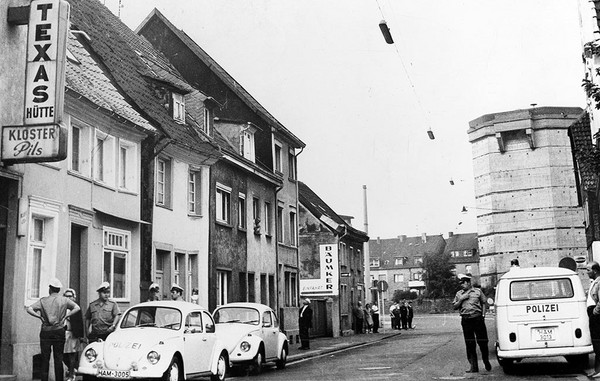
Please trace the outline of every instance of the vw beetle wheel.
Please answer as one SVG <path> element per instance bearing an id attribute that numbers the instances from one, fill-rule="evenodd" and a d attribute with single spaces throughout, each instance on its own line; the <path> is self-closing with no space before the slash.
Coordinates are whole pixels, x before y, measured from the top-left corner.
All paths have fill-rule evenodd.
<path id="1" fill-rule="evenodd" d="M 263 362 L 263 354 L 262 349 L 261 347 L 254 358 L 254 361 L 252 367 L 252 373 L 256 375 L 261 373 L 262 372 Z"/>
<path id="2" fill-rule="evenodd" d="M 211 378 L 210 376 L 211 381 L 224 381 L 226 376 L 227 366 L 227 360 L 224 354 L 222 353 L 221 353 L 218 358 L 216 370 L 216 374 L 211 374 Z"/>
<path id="3" fill-rule="evenodd" d="M 178 381 L 182 378 L 180 378 L 180 372 L 181 368 L 178 359 L 174 357 L 171 362 L 169 366 L 165 372 L 163 376 L 163 380 L 166 381 Z"/>
<path id="4" fill-rule="evenodd" d="M 280 359 L 276 361 L 276 365 L 277 369 L 284 369 L 286 365 L 287 359 L 287 352 L 288 350 L 286 346 L 285 345 L 282 349 L 280 356 Z"/>

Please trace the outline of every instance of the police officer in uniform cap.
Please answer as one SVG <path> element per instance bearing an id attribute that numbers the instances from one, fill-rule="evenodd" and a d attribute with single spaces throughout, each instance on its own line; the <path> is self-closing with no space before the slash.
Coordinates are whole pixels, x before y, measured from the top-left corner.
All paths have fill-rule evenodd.
<path id="1" fill-rule="evenodd" d="M 99 298 L 96 300 L 90 303 L 84 317 L 89 341 L 95 341 L 99 339 L 106 340 L 107 336 L 114 331 L 120 314 L 119 308 L 117 304 L 109 299 L 110 291 L 110 284 L 107 282 L 102 282 L 96 291 L 98 292 Z"/>
<path id="2" fill-rule="evenodd" d="M 160 300 L 160 294 L 159 296 L 160 289 L 159 285 L 156 283 L 152 283 L 149 287 L 149 297 L 147 301 L 156 301 Z"/>
<path id="3" fill-rule="evenodd" d="M 175 301 L 184 301 L 183 295 L 184 289 L 177 284 L 178 283 L 173 283 L 170 290 L 171 294 L 171 299 Z"/>

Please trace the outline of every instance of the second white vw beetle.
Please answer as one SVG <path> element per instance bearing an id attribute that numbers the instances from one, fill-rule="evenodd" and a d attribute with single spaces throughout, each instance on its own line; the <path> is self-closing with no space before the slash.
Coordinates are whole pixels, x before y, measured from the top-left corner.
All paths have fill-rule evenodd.
<path id="1" fill-rule="evenodd" d="M 83 376 L 83 380 L 93 380 L 97 378 L 120 379 L 146 379 L 183 380 L 200 376 L 210 377 L 214 381 L 224 381 L 228 363 L 228 353 L 223 343 L 215 333 L 215 324 L 209 312 L 196 304 L 180 301 L 157 301 L 138 304 L 128 309 L 123 315 L 115 331 L 108 336 L 106 340 L 91 343 L 84 349 L 79 362 L 78 374 Z"/>
<path id="2" fill-rule="evenodd" d="M 260 373 L 265 362 L 274 362 L 279 370 L 285 368 L 289 351 L 288 342 L 285 334 L 281 331 L 277 317 L 273 310 L 268 306 L 256 303 L 230 303 L 217 308 L 213 313 L 217 333 L 220 339 L 224 341 L 230 357 L 230 363 L 232 367 L 244 368 L 251 366 L 254 373 Z"/>

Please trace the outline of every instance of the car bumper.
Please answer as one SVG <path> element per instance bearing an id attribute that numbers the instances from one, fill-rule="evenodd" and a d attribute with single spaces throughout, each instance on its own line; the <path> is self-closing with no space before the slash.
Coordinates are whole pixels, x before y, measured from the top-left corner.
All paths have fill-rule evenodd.
<path id="1" fill-rule="evenodd" d="M 593 353 L 593 348 L 591 344 L 590 346 L 553 348 L 514 350 L 510 350 L 504 351 L 498 348 L 497 349 L 497 354 L 498 358 L 509 359 L 531 358 L 563 356 L 578 355 Z"/>

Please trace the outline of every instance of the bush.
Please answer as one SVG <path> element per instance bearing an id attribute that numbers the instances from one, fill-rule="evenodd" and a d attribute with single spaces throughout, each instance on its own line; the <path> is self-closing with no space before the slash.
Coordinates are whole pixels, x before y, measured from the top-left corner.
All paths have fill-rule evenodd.
<path id="1" fill-rule="evenodd" d="M 413 291 L 403 290 L 395 290 L 393 295 L 392 297 L 392 301 L 397 302 L 399 302 L 403 300 L 413 300 L 417 299 L 418 295 L 417 293 Z"/>

